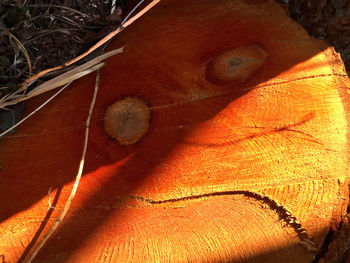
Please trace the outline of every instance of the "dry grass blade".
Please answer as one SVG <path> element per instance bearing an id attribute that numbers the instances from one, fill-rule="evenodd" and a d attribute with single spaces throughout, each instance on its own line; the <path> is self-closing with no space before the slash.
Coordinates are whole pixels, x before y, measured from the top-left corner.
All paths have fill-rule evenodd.
<path id="1" fill-rule="evenodd" d="M 87 149 L 89 133 L 89 127 L 92 113 L 95 103 L 99 86 L 100 76 L 99 70 L 98 72 L 97 70 L 95 87 L 93 97 L 90 105 L 88 114 L 86 122 L 86 126 L 85 133 L 83 149 L 81 158 L 77 175 L 76 174 L 75 182 L 71 191 L 71 193 L 65 204 L 65 205 L 60 215 L 52 226 L 49 230 L 47 234 L 45 234 L 43 238 L 34 249 L 27 259 L 25 263 L 30 263 L 35 257 L 40 250 L 51 236 L 57 228 L 67 213 L 76 193 L 82 174 L 84 166 L 85 157 Z"/>
<path id="2" fill-rule="evenodd" d="M 6 101 L 0 101 L 0 109 L 5 108 L 11 105 L 17 104 L 17 103 L 34 97 L 46 92 L 64 85 L 70 82 L 88 74 L 99 69 L 104 65 L 103 61 L 109 57 L 122 53 L 124 47 L 116 49 L 109 52 L 93 59 L 84 64 L 77 67 L 54 78 L 40 85 L 34 89 L 24 96 L 15 94 L 11 96 L 6 97 Z"/>
<path id="3" fill-rule="evenodd" d="M 53 71 L 58 70 L 71 65 L 86 57 L 86 56 L 90 54 L 101 46 L 105 44 L 119 33 L 125 28 L 130 25 L 138 19 L 147 12 L 158 3 L 162 0 L 154 0 L 138 13 L 123 24 L 123 27 L 119 27 L 115 30 L 110 33 L 103 38 L 97 43 L 93 46 L 87 51 L 79 56 L 61 66 L 56 67 L 44 70 L 33 76 L 27 79 L 23 84 L 23 86 L 27 86 L 34 82 L 38 79 Z"/>
<path id="4" fill-rule="evenodd" d="M 32 112 L 30 113 L 25 117 L 17 123 L 11 127 L 0 134 L 0 138 L 1 138 L 13 130 L 20 125 L 29 118 L 35 114 L 44 107 L 57 96 L 67 87 L 68 87 L 71 82 L 69 82 L 53 95 L 37 108 Z"/>
<path id="5" fill-rule="evenodd" d="M 26 49 L 19 39 L 14 35 L 10 32 L 7 32 L 8 35 L 16 42 L 22 53 L 25 57 L 28 64 L 29 69 L 30 73 L 31 76 L 32 70 L 32 66 L 30 58 L 28 53 Z"/>

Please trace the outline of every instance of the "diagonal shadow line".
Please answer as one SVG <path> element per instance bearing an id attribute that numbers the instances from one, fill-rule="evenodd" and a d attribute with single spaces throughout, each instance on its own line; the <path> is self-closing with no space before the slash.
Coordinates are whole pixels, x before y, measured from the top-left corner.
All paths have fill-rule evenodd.
<path id="1" fill-rule="evenodd" d="M 115 181 L 119 178 L 122 178 L 134 173 L 133 167 L 146 167 L 142 172 L 143 176 L 130 181 L 130 187 L 127 192 L 132 192 L 132 190 L 137 188 L 143 181 L 143 180 L 151 175 L 153 170 L 162 163 L 165 158 L 170 154 L 180 141 L 184 142 L 184 138 L 196 127 L 193 127 L 179 133 L 171 134 L 164 133 L 158 134 L 153 134 L 154 138 L 147 138 L 151 142 L 160 140 L 164 146 L 157 154 L 151 164 L 144 162 L 144 156 L 151 154 L 154 150 L 154 146 L 147 143 L 143 149 L 139 149 L 131 159 L 126 162 L 116 174 L 111 175 L 110 179 L 104 182 L 102 186 L 98 191 L 93 193 L 91 196 L 75 213 L 79 213 L 79 211 L 87 210 L 91 204 L 97 203 L 101 202 L 101 196 L 111 191 L 111 186 L 116 185 Z M 74 236 L 74 242 L 70 243 L 68 251 L 66 249 L 66 260 L 72 257 L 74 253 L 89 236 L 93 233 L 106 221 L 111 217 L 111 212 L 106 212 L 102 217 L 100 221 L 87 224 L 83 232 L 80 233 L 79 236 Z M 196 101 L 199 105 L 197 110 L 202 107 L 206 107 L 206 103 L 212 104 L 212 99 L 220 99 L 220 103 L 205 116 L 201 116 L 201 119 L 205 120 L 209 119 L 230 103 L 247 92 L 247 90 L 240 90 L 230 96 L 224 97 L 220 96 L 204 100 Z M 67 222 L 62 222 L 61 228 L 54 234 L 64 238 L 70 236 L 69 230 L 81 228 L 80 222 L 76 222 L 73 218 L 67 218 Z M 47 256 L 47 255 L 57 253 L 57 243 L 52 237 L 38 255 L 39 261 Z M 298 122 L 271 130 L 270 127 L 270 132 L 286 131 L 309 121 L 313 118 L 314 113 L 309 113 L 304 116 Z M 298 234 L 303 241 L 309 239 L 302 233 L 302 227 L 296 223 L 293 228 L 301 230 Z M 292 222 L 298 222 L 297 219 L 291 218 L 285 211 L 283 218 Z M 266 127 L 253 127 L 263 129 Z M 167 141 L 167 136 L 172 137 Z M 95 122 L 99 122 L 99 120 L 95 118 Z M 121 193 L 121 195 L 127 195 L 127 193 Z M 263 131 L 261 136 L 266 135 Z M 179 107 L 186 105 L 175 105 Z M 177 109 L 170 109 L 175 112 Z"/>
<path id="2" fill-rule="evenodd" d="M 25 250 L 20 259 L 19 262 L 23 262 L 23 258 L 28 254 L 28 252 L 31 248 L 39 236 L 46 224 L 45 220 L 50 217 L 49 212 L 48 214 L 44 220 L 45 224 L 42 224 L 40 228 L 31 242 L 27 249 Z M 301 121 L 295 124 L 289 125 L 289 127 L 283 127 L 276 130 L 273 130 L 269 132 L 273 132 L 284 131 L 289 129 L 292 127 L 296 127 L 298 123 L 299 125 L 305 122 L 306 121 Z M 281 212 L 282 216 L 280 217 L 284 220 L 290 219 L 291 217 L 287 215 L 287 214 L 283 209 Z M 90 233 L 83 233 L 79 239 L 82 240 L 86 239 L 93 230 L 90 227 Z M 145 172 L 145 176 L 146 178 L 148 174 L 151 174 L 151 170 L 156 167 L 160 162 L 161 164 L 161 160 L 156 164 L 154 164 L 153 168 Z M 302 240 L 307 239 L 307 237 L 303 233 L 299 233 L 297 232 L 299 237 L 300 236 Z M 68 225 L 76 224 L 73 222 L 67 222 L 62 225 L 62 229 L 63 229 Z M 169 148 L 164 155 L 166 155 L 177 145 L 175 144 L 169 147 Z M 73 253 L 74 249 L 74 247 L 77 248 L 76 244 L 75 244 L 73 245 L 72 246 L 72 251 L 71 249 L 69 253 Z M 297 229 L 301 228 L 300 225 L 296 224 L 292 228 Z M 89 201 L 93 201 L 99 195 L 97 194 Z M 127 166 L 131 165 L 132 167 L 133 161 L 132 161 L 125 166 Z M 56 193 L 55 200 L 57 203 L 58 197 Z M 103 220 L 108 219 L 109 215 L 105 215 L 105 219 Z M 51 245 L 48 244 L 48 246 L 54 245 L 55 242 L 51 242 Z M 137 185 L 135 183 L 134 187 L 141 183 L 142 182 L 137 182 Z M 276 204 L 272 203 L 271 202 L 271 206 L 276 206 Z M 127 173 L 127 169 L 126 167 L 124 173 Z M 269 200 L 265 200 L 268 204 Z M 96 228 L 98 226 L 96 226 L 92 228 Z M 103 192 L 103 189 L 100 191 Z M 57 235 L 60 233 L 56 233 Z M 219 193 L 216 194 L 219 195 Z M 143 153 L 138 153 L 141 154 Z M 229 193 L 224 193 L 227 194 Z M 52 215 L 52 210 L 51 213 Z M 45 250 L 44 248 L 43 251 Z"/>
<path id="3" fill-rule="evenodd" d="M 31 134 L 19 135 L 15 134 L 10 136 L 7 136 L 6 139 L 14 139 L 28 137 L 33 137 L 46 135 L 59 133 L 78 129 L 84 126 L 86 124 L 83 122 L 67 127 L 59 127 L 53 130 L 39 133 Z M 310 76 L 299 78 L 291 79 L 287 81 L 282 81 L 264 84 L 256 85 L 255 89 L 272 86 L 285 84 L 302 80 L 317 78 L 330 77 L 335 76 L 344 77 L 348 76 L 344 74 L 320 74 L 318 75 Z M 150 107 L 150 109 L 154 110 L 160 109 L 165 107 L 169 107 L 183 105 L 195 102 L 193 101 L 182 101 L 184 102 L 168 104 L 158 106 Z M 230 95 L 236 91 L 231 92 L 226 92 L 215 95 L 209 97 L 196 100 L 197 102 L 204 100 L 226 96 Z M 306 121 L 300 121 L 299 123 L 293 124 L 287 127 L 294 127 L 299 124 L 302 124 Z M 252 89 L 250 86 L 248 88 L 240 89 L 240 90 L 248 92 Z M 98 119 L 97 121 L 103 121 L 109 118 L 103 117 L 105 118 Z M 252 128 L 269 128 L 267 127 L 258 127 L 252 126 Z M 302 120 L 309 115 L 309 113 L 302 118 Z"/>
<path id="4" fill-rule="evenodd" d="M 55 133 L 59 132 L 63 130 L 73 130 L 80 126 L 81 125 L 77 125 L 73 128 L 58 129 L 57 131 L 53 132 L 43 133 L 39 135 Z M 301 124 L 306 120 L 299 122 L 290 126 L 286 127 L 279 128 L 279 130 L 287 130 L 287 127 L 290 131 L 291 130 L 290 127 L 293 127 L 298 124 Z M 225 94 L 221 94 L 217 96 L 215 96 L 208 98 L 202 100 L 213 99 L 217 97 L 223 97 L 223 95 L 227 96 L 228 95 L 232 95 L 232 92 Z M 11 136 L 8 138 L 18 138 L 32 136 L 36 136 L 34 135 L 28 135 L 20 136 L 14 135 L 16 136 Z M 318 75 L 314 77 L 321 77 L 328 76 L 328 74 L 326 75 Z M 242 88 L 241 92 L 243 93 L 249 91 L 247 88 L 247 90 L 243 90 Z M 205 146 L 212 147 L 217 146 L 209 144 Z M 304 132 L 294 130 L 293 131 L 300 133 L 302 133 Z M 104 119 L 102 118 L 97 120 L 99 122 Z M 264 127 L 251 127 L 254 128 L 266 128 Z M 259 85 L 256 87 L 261 87 L 265 85 Z M 170 106 L 180 106 L 178 105 L 167 105 Z M 310 140 L 315 142 L 318 140 Z M 233 142 L 228 142 L 228 144 L 232 143 Z M 308 135 L 304 133 L 305 135 L 309 136 Z M 307 77 L 305 78 L 309 78 L 311 77 Z M 183 103 L 181 104 L 185 104 L 187 103 Z M 272 132 L 274 131 L 269 131 Z M 257 135 L 252 135 L 255 136 Z"/>
<path id="5" fill-rule="evenodd" d="M 142 147 L 134 154 L 132 158 L 125 163 L 116 173 L 112 174 L 108 180 L 103 182 L 103 185 L 87 199 L 75 213 L 89 209 L 90 204 L 101 203 L 101 197 L 108 193 L 115 192 L 113 185 L 117 187 L 119 183 L 118 179 L 123 178 L 127 178 L 129 187 L 126 193 L 119 193 L 119 195 L 126 195 L 141 185 L 144 180 L 150 176 L 153 172 L 173 151 L 176 147 L 195 127 L 187 130 L 183 130 L 176 133 L 160 132 L 162 133 L 149 131 L 149 135 L 148 139 Z M 57 245 L 54 236 L 61 236 L 63 240 L 67 234 L 70 235 L 68 229 L 80 229 L 81 223 L 74 220 L 74 218 L 67 217 L 66 222 L 62 222 L 60 227 L 52 238 L 48 240 L 47 244 L 43 247 L 37 256 L 39 261 L 48 254 L 52 255 L 51 251 L 57 250 Z M 223 99 L 221 98 L 213 107 L 213 102 L 209 100 L 200 101 L 199 105 L 194 108 L 192 103 L 192 114 L 197 117 L 198 111 L 207 106 L 207 102 L 211 106 L 211 110 L 204 115 L 202 113 L 200 118 L 204 120 L 209 119 L 217 114 L 221 109 L 226 107 L 229 103 L 243 95 L 246 91 L 238 90 L 236 93 Z M 79 248 L 83 241 L 88 239 L 89 236 L 96 231 L 96 229 L 111 217 L 111 212 L 106 212 L 98 222 L 85 225 L 86 229 L 77 236 L 74 236 L 74 242 L 69 243 L 69 251 L 65 251 L 67 260 L 73 255 L 75 250 Z M 155 154 L 154 147 L 154 142 L 160 142 L 159 147 Z M 144 167 L 142 170 L 138 169 L 135 176 L 135 167 Z M 57 251 L 52 253 L 57 255 Z M 90 170 L 88 166 L 86 170 Z M 142 173 L 141 177 L 138 173 Z M 172 111 L 174 109 L 167 109 Z M 190 119 L 192 117 L 186 116 Z"/>
<path id="6" fill-rule="evenodd" d="M 77 124 L 67 127 L 58 127 L 53 130 L 39 133 L 31 134 L 18 135 L 16 134 L 6 137 L 6 139 L 14 139 L 28 137 L 33 137 L 46 135 L 75 130 L 81 128 L 86 124 L 83 122 Z M 291 79 L 287 81 L 281 81 L 270 83 L 257 85 L 255 88 L 257 89 L 260 88 L 286 84 L 291 82 L 309 79 L 328 77 L 336 76 L 343 77 L 347 77 L 347 74 L 320 74 L 318 75 L 310 76 L 299 78 Z M 183 101 L 185 102 L 162 105 L 161 106 L 149 107 L 152 109 L 160 109 L 166 107 L 182 105 L 194 102 L 192 101 Z M 223 96 L 228 96 L 234 92 L 227 92 L 225 93 L 220 93 L 219 95 L 215 95 L 207 98 L 198 99 L 197 101 L 206 100 L 206 99 L 215 98 Z M 241 90 L 246 90 L 247 92 L 251 90 L 251 86 L 247 88 Z M 98 121 L 103 121 L 109 118 L 103 117 L 105 118 L 98 119 Z M 251 127 L 254 128 L 266 128 L 264 127 Z M 290 127 L 294 127 L 295 124 L 290 126 Z"/>
<path id="7" fill-rule="evenodd" d="M 308 114 L 306 114 L 299 122 L 286 126 L 272 130 L 269 131 L 271 132 L 284 131 L 290 129 L 306 122 L 312 119 L 312 115 Z M 164 151 L 164 154 L 159 154 L 163 156 L 161 157 L 165 157 L 172 151 L 173 147 L 174 149 L 179 141 L 180 140 L 172 140 L 172 144 Z M 128 166 L 132 166 L 135 160 L 143 154 L 139 152 L 135 158 L 134 158 L 124 166 L 123 171 L 120 173 L 124 173 L 127 174 L 128 172 Z M 152 167 L 146 171 L 144 177 L 147 177 L 155 167 L 162 162 L 161 158 L 155 163 L 153 163 Z M 85 233 L 81 235 L 80 239 L 83 240 L 88 237 L 90 233 L 99 226 L 94 226 L 93 229 L 90 229 L 89 233 Z M 99 194 L 99 193 L 103 192 L 104 187 L 102 187 L 102 190 L 97 193 L 93 195 L 96 195 L 89 200 L 89 201 L 93 201 L 97 199 Z M 233 101 L 236 97 L 239 97 L 243 94 L 234 94 L 235 96 L 232 96 L 230 100 L 227 100 L 226 103 L 231 102 L 232 102 L 232 97 L 233 97 Z M 184 134 L 180 135 L 178 139 L 180 139 L 187 136 L 186 135 L 186 134 L 191 131 L 186 131 Z M 133 183 L 133 188 L 137 187 L 138 184 L 142 183 L 142 179 L 140 181 Z M 78 246 L 72 245 L 72 249 L 73 248 L 70 252 L 71 254 L 74 250 L 74 246 L 76 247 Z M 66 224 L 68 225 L 74 224 L 74 222 L 67 222 Z M 104 219 L 104 220 L 108 218 L 110 216 L 105 214 Z M 253 127 L 255 128 L 259 128 L 263 129 L 266 127 Z M 64 226 L 61 228 L 65 228 L 65 224 L 61 224 Z M 240 93 L 241 92 L 245 93 L 241 89 Z M 214 113 L 211 113 L 215 115 L 215 110 Z M 206 119 L 208 118 L 203 118 Z"/>

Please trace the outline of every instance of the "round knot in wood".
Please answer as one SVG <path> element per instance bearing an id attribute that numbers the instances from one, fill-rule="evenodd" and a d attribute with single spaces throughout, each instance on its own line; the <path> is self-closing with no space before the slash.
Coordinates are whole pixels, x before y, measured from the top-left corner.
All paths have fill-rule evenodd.
<path id="1" fill-rule="evenodd" d="M 147 132 L 149 124 L 150 116 L 150 109 L 145 102 L 137 98 L 128 97 L 130 98 L 123 99 L 116 102 L 107 108 L 105 115 L 104 124 L 106 132 L 113 138 L 117 140 L 121 145 L 130 145 L 135 143 Z"/>
<path id="2" fill-rule="evenodd" d="M 244 46 L 231 50 L 225 52 L 219 55 L 209 62 L 207 66 L 207 72 L 209 80 L 215 84 L 223 84 L 221 85 L 240 83 L 245 82 L 249 78 L 263 65 L 266 58 L 267 58 L 267 54 L 260 46 L 256 45 L 247 45 L 249 46 Z"/>

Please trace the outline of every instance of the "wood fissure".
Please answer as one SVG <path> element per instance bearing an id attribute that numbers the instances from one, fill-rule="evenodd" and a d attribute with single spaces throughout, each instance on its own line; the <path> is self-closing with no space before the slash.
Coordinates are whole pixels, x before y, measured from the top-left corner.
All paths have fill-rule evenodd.
<path id="1" fill-rule="evenodd" d="M 288 209 L 278 202 L 267 196 L 255 192 L 242 190 L 236 191 L 226 191 L 209 193 L 200 195 L 188 196 L 184 197 L 161 200 L 155 200 L 139 196 L 129 196 L 126 198 L 133 199 L 139 201 L 144 202 L 151 205 L 156 205 L 169 203 L 173 203 L 183 201 L 194 200 L 220 196 L 241 195 L 257 200 L 267 205 L 272 211 L 276 212 L 281 220 L 288 226 L 294 229 L 294 230 L 301 242 L 300 243 L 304 248 L 311 252 L 314 252 L 318 250 L 318 246 L 312 240 L 309 236 L 307 232 L 303 227 L 301 223 Z"/>

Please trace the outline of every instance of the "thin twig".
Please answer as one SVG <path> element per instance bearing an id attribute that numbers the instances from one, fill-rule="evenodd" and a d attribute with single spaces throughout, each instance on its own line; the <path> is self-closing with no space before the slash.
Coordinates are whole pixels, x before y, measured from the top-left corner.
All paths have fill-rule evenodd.
<path id="1" fill-rule="evenodd" d="M 111 5 L 111 10 L 110 14 L 113 14 L 116 8 L 116 0 L 112 0 Z"/>
<path id="2" fill-rule="evenodd" d="M 45 106 L 58 95 L 67 87 L 69 86 L 71 82 L 70 82 L 65 85 L 53 95 L 37 108 L 32 112 L 25 117 L 20 121 L 0 134 L 0 138 L 7 134 L 24 122 L 26 120 L 36 113 Z"/>
<path id="3" fill-rule="evenodd" d="M 30 58 L 28 53 L 26 49 L 22 43 L 15 35 L 8 31 L 9 32 L 5 32 L 11 37 L 12 37 L 17 44 L 19 48 L 25 57 L 26 58 L 30 73 L 29 71 L 30 76 L 32 73 L 32 66 Z M 17 57 L 16 55 L 15 58 Z"/>
<path id="4" fill-rule="evenodd" d="M 57 228 L 64 218 L 69 209 L 72 202 L 76 193 L 80 180 L 83 171 L 85 158 L 87 149 L 89 133 L 89 128 L 91 117 L 96 99 L 99 86 L 100 76 L 100 72 L 101 71 L 97 70 L 95 87 L 93 97 L 90 105 L 86 123 L 84 142 L 82 154 L 79 167 L 78 172 L 76 176 L 74 184 L 69 197 L 66 202 L 64 207 L 60 215 L 52 226 L 35 248 L 26 261 L 26 263 L 31 263 L 32 261 L 40 250 L 51 236 Z"/>
<path id="5" fill-rule="evenodd" d="M 134 12 L 144 1 L 145 0 L 141 0 L 129 13 L 123 20 L 121 23 L 122 27 L 124 24 L 128 19 Z"/>
<path id="6" fill-rule="evenodd" d="M 50 187 L 48 191 L 48 210 L 49 210 L 55 207 L 52 206 L 51 199 L 51 191 L 52 187 Z"/>

